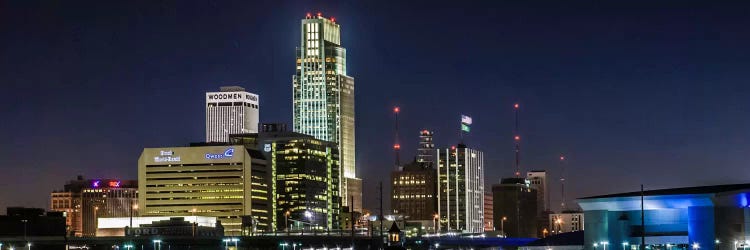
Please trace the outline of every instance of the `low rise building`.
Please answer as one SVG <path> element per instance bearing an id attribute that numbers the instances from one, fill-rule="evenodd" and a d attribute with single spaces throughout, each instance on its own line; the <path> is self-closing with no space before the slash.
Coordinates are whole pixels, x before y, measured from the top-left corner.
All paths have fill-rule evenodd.
<path id="1" fill-rule="evenodd" d="M 138 170 L 140 195 L 139 200 L 141 214 L 145 216 L 163 216 L 167 217 L 184 216 L 201 216 L 216 217 L 224 227 L 225 235 L 232 236 L 249 235 L 258 232 L 270 230 L 270 206 L 269 195 L 270 171 L 267 167 L 267 161 L 262 153 L 254 149 L 247 149 L 243 146 L 220 144 L 195 144 L 189 147 L 145 148 L 140 156 Z"/>
<path id="2" fill-rule="evenodd" d="M 734 184 L 730 185 L 703 186 L 641 191 L 587 197 L 578 199 L 578 203 L 582 209 L 585 217 L 584 226 L 584 249 L 602 249 L 602 245 L 608 245 L 614 249 L 622 244 L 626 248 L 639 250 L 643 238 L 646 249 L 734 249 L 743 248 L 750 232 L 748 225 L 750 218 L 750 184 Z"/>

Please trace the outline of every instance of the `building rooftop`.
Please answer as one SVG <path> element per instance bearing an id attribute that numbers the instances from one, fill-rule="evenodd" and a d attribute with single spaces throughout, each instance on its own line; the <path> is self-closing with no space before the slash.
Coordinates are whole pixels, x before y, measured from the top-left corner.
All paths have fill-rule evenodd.
<path id="1" fill-rule="evenodd" d="M 702 194 L 707 194 L 727 192 L 746 190 L 750 190 L 750 183 L 745 184 L 731 184 L 725 185 L 703 186 L 690 187 L 666 189 L 648 190 L 644 190 L 643 195 L 646 196 L 673 195 Z M 641 195 L 640 190 L 635 192 L 630 192 L 613 194 L 594 196 L 579 198 L 580 199 L 616 198 L 619 197 L 632 197 Z"/>

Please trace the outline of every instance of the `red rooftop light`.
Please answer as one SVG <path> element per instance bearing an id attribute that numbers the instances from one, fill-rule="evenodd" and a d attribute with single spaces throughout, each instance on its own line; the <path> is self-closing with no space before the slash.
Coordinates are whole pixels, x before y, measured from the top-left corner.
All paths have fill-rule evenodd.
<path id="1" fill-rule="evenodd" d="M 331 21 L 334 22 L 335 22 L 335 17 L 331 17 Z"/>
<path id="2" fill-rule="evenodd" d="M 322 16 L 322 14 L 323 13 L 319 12 L 317 14 L 318 17 Z"/>
<path id="3" fill-rule="evenodd" d="M 310 18 L 311 17 L 311 13 L 308 12 L 306 15 L 307 18 Z"/>
<path id="4" fill-rule="evenodd" d="M 394 144 L 393 148 L 397 150 L 400 149 L 400 144 Z"/>
<path id="5" fill-rule="evenodd" d="M 399 113 L 400 112 L 400 108 L 398 107 L 394 107 L 393 111 L 396 113 Z"/>

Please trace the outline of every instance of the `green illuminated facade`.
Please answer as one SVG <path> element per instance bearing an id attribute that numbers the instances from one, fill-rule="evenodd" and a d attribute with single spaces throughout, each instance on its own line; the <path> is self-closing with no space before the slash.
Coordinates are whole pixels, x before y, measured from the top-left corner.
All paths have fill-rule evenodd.
<path id="1" fill-rule="evenodd" d="M 349 205 L 349 197 L 353 196 L 356 202 L 352 204 L 356 210 L 361 210 L 361 193 L 354 193 L 362 187 L 352 187 L 352 192 L 348 192 L 347 180 L 354 179 L 351 183 L 357 183 L 355 164 L 354 93 L 354 79 L 346 74 L 346 49 L 341 46 L 340 25 L 332 18 L 325 18 L 321 14 L 315 15 L 308 14 L 305 19 L 301 19 L 301 41 L 296 54 L 296 73 L 293 77 L 293 113 L 294 131 L 311 136 L 317 139 L 337 143 L 340 156 L 343 177 L 342 194 L 342 201 L 344 205 Z"/>
<path id="2" fill-rule="evenodd" d="M 308 229 L 312 226 L 320 230 L 333 229 L 339 228 L 339 213 L 341 209 L 341 195 L 342 177 L 337 144 L 316 139 L 312 136 L 281 130 L 269 131 L 267 125 L 263 125 L 259 134 L 250 134 L 230 135 L 230 142 L 237 144 L 243 144 L 247 147 L 256 148 L 265 154 L 272 172 L 272 179 L 270 196 L 273 210 L 271 221 L 277 231 L 281 231 L 287 228 L 291 230 Z M 310 217 L 305 216 L 306 211 L 310 212 Z"/>

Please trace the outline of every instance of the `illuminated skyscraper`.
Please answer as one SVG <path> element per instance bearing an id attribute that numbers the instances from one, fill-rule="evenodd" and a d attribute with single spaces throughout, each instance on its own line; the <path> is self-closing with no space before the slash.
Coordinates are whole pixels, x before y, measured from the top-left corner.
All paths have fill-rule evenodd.
<path id="1" fill-rule="evenodd" d="M 249 133 L 256 133 L 258 129 L 259 114 L 258 95 L 247 92 L 242 87 L 232 86 L 220 88 L 220 92 L 206 92 L 206 142 L 228 142 L 228 134 Z"/>
<path id="2" fill-rule="evenodd" d="M 438 212 L 440 219 L 440 227 L 441 231 L 453 232 L 480 233 L 484 231 L 484 181 L 483 152 L 468 148 L 463 144 L 449 148 L 436 150 L 438 182 Z"/>
<path id="3" fill-rule="evenodd" d="M 341 46 L 340 35 L 340 27 L 334 18 L 325 18 L 319 13 L 315 16 L 308 14 L 301 22 L 301 41 L 296 53 L 296 73 L 293 77 L 293 120 L 295 132 L 311 135 L 317 139 L 337 143 L 339 148 L 344 178 L 342 185 L 342 201 L 343 205 L 349 206 L 349 200 L 354 196 L 354 210 L 361 210 L 361 192 L 354 192 L 362 189 L 351 185 L 360 182 L 356 177 L 355 162 L 354 93 L 354 79 L 346 74 L 346 49 Z"/>

